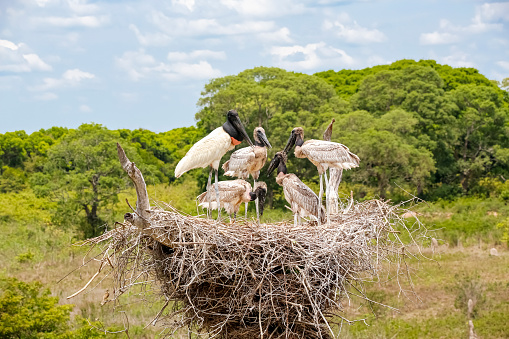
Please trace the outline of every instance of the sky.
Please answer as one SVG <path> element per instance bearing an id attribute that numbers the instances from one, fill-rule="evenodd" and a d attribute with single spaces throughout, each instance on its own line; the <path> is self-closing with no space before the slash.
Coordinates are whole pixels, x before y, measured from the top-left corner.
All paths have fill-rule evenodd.
<path id="1" fill-rule="evenodd" d="M 96 122 L 110 128 L 147 129 L 157 132 L 194 125 L 201 91 L 211 79 L 234 74 L 258 66 L 276 67 L 309 74 L 327 70 L 360 69 L 403 59 L 430 59 L 456 67 L 474 67 L 490 79 L 501 80 L 509 76 L 509 1 L 493 2 L 470 0 L 371 0 L 358 1 L 336 0 L 220 0 L 212 1 L 190 0 L 144 1 L 101 0 L 0 0 L 0 133 L 24 129 L 27 133 L 54 126 L 75 128 L 84 123 Z"/>

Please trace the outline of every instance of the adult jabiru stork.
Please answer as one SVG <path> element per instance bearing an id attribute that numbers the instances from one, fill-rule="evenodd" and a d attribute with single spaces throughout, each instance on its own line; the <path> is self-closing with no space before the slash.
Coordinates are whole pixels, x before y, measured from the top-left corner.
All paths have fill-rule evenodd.
<path id="1" fill-rule="evenodd" d="M 291 135 L 283 152 L 288 153 L 295 144 L 296 148 L 294 153 L 297 158 L 306 158 L 312 162 L 317 168 L 320 178 L 320 185 L 319 200 L 322 201 L 323 193 L 323 177 L 325 174 L 325 181 L 328 192 L 329 188 L 329 183 L 326 172 L 327 168 L 336 168 L 348 170 L 359 166 L 360 158 L 351 152 L 348 147 L 342 144 L 334 142 L 310 139 L 304 142 L 304 132 L 302 127 L 297 127 L 292 130 Z M 330 222 L 329 208 L 327 208 L 327 222 Z M 326 206 L 328 204 L 326 199 Z"/>
<path id="2" fill-rule="evenodd" d="M 231 214 L 234 214 L 234 220 L 242 202 L 247 203 L 251 201 L 259 200 L 260 209 L 260 213 L 263 214 L 264 205 L 267 189 L 267 185 L 263 182 L 259 181 L 255 185 L 254 193 L 251 189 L 251 185 L 246 181 L 242 179 L 235 179 L 237 180 L 223 181 L 218 182 L 218 189 L 220 197 L 220 205 L 230 216 L 230 222 L 231 220 Z M 198 196 L 199 206 L 208 209 L 217 209 L 218 204 L 213 201 L 214 192 L 210 189 Z"/>
<path id="3" fill-rule="evenodd" d="M 277 173 L 276 182 L 283 187 L 285 198 L 290 205 L 294 218 L 294 225 L 297 226 L 300 222 L 301 217 L 310 217 L 318 221 L 319 224 L 325 221 L 325 211 L 317 195 L 294 174 L 288 174 L 286 166 L 287 154 L 283 151 L 281 151 L 276 153 L 268 168 L 267 175 L 270 175 L 275 168 L 277 168 Z"/>
<path id="4" fill-rule="evenodd" d="M 256 181 L 259 177 L 260 171 L 266 163 L 267 155 L 267 148 L 271 148 L 271 145 L 266 136 L 265 131 L 262 127 L 255 127 L 253 134 L 255 147 L 245 147 L 233 152 L 229 160 L 223 164 L 222 168 L 225 172 L 224 175 L 235 177 L 242 179 L 247 179 L 250 174 L 253 178 L 253 185 L 256 185 Z M 259 211 L 258 200 L 255 200 L 256 211 L 258 222 L 259 220 Z M 245 216 L 247 220 L 248 203 L 246 201 L 245 208 Z"/>
<path id="5" fill-rule="evenodd" d="M 231 150 L 245 139 L 253 148 L 254 145 L 246 132 L 244 127 L 241 122 L 238 114 L 234 109 L 227 112 L 227 120 L 222 126 L 215 129 L 208 135 L 193 145 L 182 159 L 180 160 L 175 169 L 175 177 L 178 178 L 184 173 L 195 168 L 200 168 L 211 167 L 208 179 L 207 190 L 211 185 L 211 179 L 213 170 L 215 170 L 215 181 L 216 201 L 219 206 L 218 173 L 219 164 L 222 157 L 227 151 Z M 220 218 L 220 208 L 218 211 L 218 218 Z"/>

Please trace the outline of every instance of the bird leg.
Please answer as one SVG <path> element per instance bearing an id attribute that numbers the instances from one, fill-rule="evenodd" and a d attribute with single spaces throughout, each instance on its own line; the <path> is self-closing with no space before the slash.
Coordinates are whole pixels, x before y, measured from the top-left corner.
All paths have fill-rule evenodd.
<path id="1" fill-rule="evenodd" d="M 214 170 L 212 166 L 210 168 L 209 174 L 208 181 L 206 189 L 207 192 L 211 186 L 211 181 L 213 170 Z M 211 201 L 209 201 L 209 208 L 207 210 L 207 219 L 210 219 L 211 217 Z"/>
<path id="2" fill-rule="evenodd" d="M 318 210 L 317 216 L 318 220 L 318 225 L 321 225 L 321 206 L 323 194 L 323 174 L 319 174 L 320 178 L 320 184 L 319 199 L 317 208 Z"/>
<path id="3" fill-rule="evenodd" d="M 298 224 L 298 217 L 296 212 L 294 215 L 294 226 L 297 226 Z"/>
<path id="4" fill-rule="evenodd" d="M 247 221 L 248 215 L 247 217 L 248 211 L 248 202 L 245 202 L 245 218 Z"/>
<path id="5" fill-rule="evenodd" d="M 330 212 L 329 208 L 330 190 L 330 184 L 327 175 L 327 171 L 325 170 L 324 172 L 326 188 L 326 208 L 327 220 L 327 224 L 330 224 Z M 321 207 L 320 205 L 319 207 Z"/>
<path id="6" fill-rule="evenodd" d="M 211 165 L 209 173 L 208 181 L 206 189 L 208 190 L 211 186 L 211 182 L 212 176 L 214 169 Z"/>
<path id="7" fill-rule="evenodd" d="M 221 220 L 221 211 L 219 194 L 218 183 L 218 171 L 216 168 L 215 173 L 215 184 L 216 198 L 218 214 L 218 220 Z"/>
<path id="8" fill-rule="evenodd" d="M 258 196 L 255 200 L 256 213 L 257 217 L 258 223 L 260 223 L 259 204 Z M 254 180 L 253 188 L 253 190 L 256 185 L 256 179 L 252 179 Z"/>

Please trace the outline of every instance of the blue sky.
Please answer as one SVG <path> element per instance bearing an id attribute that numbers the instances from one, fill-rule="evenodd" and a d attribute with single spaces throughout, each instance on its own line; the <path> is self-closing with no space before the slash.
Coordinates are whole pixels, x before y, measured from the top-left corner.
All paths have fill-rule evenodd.
<path id="1" fill-rule="evenodd" d="M 86 0 L 1 0 L 0 5 L 0 133 L 22 129 L 28 132 L 53 126 L 78 127 L 81 123 L 96 122 L 111 128 L 144 128 L 159 132 L 193 124 L 200 92 L 211 78 L 233 74 L 258 66 L 273 66 L 309 74 L 330 69 L 358 69 L 403 59 L 431 59 L 456 67 L 467 66 L 476 68 L 490 79 L 500 80 L 509 76 L 509 2 L 491 2 L 467 0 L 418 1 L 400 0 L 361 1 L 321 0 L 223 0 L 211 1 L 189 0 L 156 1 Z"/>

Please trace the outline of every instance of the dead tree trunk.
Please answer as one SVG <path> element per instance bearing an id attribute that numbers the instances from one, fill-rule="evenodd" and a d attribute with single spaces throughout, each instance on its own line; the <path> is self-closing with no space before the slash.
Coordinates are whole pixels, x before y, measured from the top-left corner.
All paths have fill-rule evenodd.
<path id="1" fill-rule="evenodd" d="M 131 180 L 134 184 L 137 193 L 136 210 L 134 213 L 126 213 L 124 216 L 124 220 L 130 222 L 135 226 L 143 233 L 162 244 L 172 248 L 172 243 L 163 229 L 159 228 L 151 227 L 150 216 L 155 211 L 151 211 L 146 185 L 142 174 L 135 164 L 128 159 L 122 147 L 117 143 L 118 156 L 123 169 L 125 170 Z"/>

